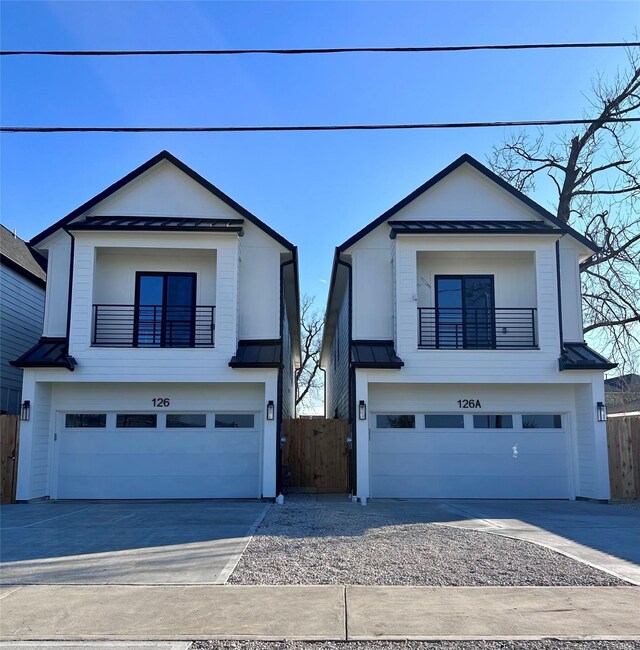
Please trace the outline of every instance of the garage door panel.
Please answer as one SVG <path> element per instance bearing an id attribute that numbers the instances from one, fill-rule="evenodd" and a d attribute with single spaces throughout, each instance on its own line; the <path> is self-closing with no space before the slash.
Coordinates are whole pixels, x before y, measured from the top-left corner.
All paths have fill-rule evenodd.
<path id="1" fill-rule="evenodd" d="M 526 451 L 526 453 L 556 453 L 564 454 L 566 450 L 566 433 L 560 430 L 550 432 L 537 431 L 533 433 L 529 432 L 500 430 L 495 432 L 467 431 L 431 432 L 371 432 L 371 448 L 373 453 L 394 453 L 398 452 L 415 453 L 434 453 L 444 449 L 454 449 L 463 452 L 468 451 L 474 453 L 513 453 L 513 446 L 517 445 L 519 453 Z"/>
<path id="2" fill-rule="evenodd" d="M 178 452 L 172 455 L 162 454 L 102 454 L 98 455 L 80 454 L 65 454 L 59 458 L 65 469 L 65 476 L 92 476 L 104 471 L 104 467 L 108 467 L 110 475 L 120 477 L 165 475 L 169 476 L 210 475 L 256 475 L 259 470 L 259 454 L 183 454 Z"/>
<path id="3" fill-rule="evenodd" d="M 256 498 L 257 488 L 255 477 L 234 477 L 230 479 L 224 476 L 157 476 L 154 481 L 149 477 L 128 477 L 126 481 L 119 477 L 108 476 L 78 477 L 69 476 L 62 479 L 59 487 L 61 494 L 60 498 L 109 499 L 149 499 L 200 498 Z M 65 497 L 64 494 L 81 495 L 83 497 Z"/>
<path id="4" fill-rule="evenodd" d="M 521 414 L 536 414 L 536 409 L 524 404 L 510 412 L 513 428 L 474 429 L 475 418 L 464 417 L 464 427 L 447 429 L 426 429 L 424 414 L 418 409 L 404 408 L 404 413 L 415 415 L 415 429 L 373 429 L 370 433 L 370 496 L 375 497 L 400 498 L 569 498 L 571 494 L 571 470 L 567 432 L 563 429 L 523 428 Z M 441 414 L 456 416 L 448 421 L 462 423 L 459 413 Z M 378 419 L 374 411 L 370 421 L 377 424 Z M 548 418 L 538 418 L 537 422 L 554 422 Z M 488 418 L 486 423 L 494 423 L 495 419 Z M 537 418 L 528 418 L 533 423 Z"/>
<path id="5" fill-rule="evenodd" d="M 519 476 L 525 473 L 531 476 L 543 476 L 567 475 L 566 456 L 540 453 L 526 457 L 523 453 L 514 458 L 512 453 L 499 455 L 482 453 L 478 454 L 463 453 L 455 454 L 436 453 L 432 454 L 398 454 L 371 454 L 372 475 L 400 476 L 408 475 L 423 476 L 429 479 L 434 476 L 447 476 L 456 477 L 465 476 L 492 477 Z"/>
<path id="6" fill-rule="evenodd" d="M 258 498 L 261 494 L 261 433 L 253 429 L 165 429 L 163 420 L 153 429 L 104 428 L 100 429 L 62 429 L 56 444 L 57 462 L 57 479 L 55 497 L 61 499 L 209 498 Z M 112 414 L 107 421 L 115 422 Z"/>
<path id="7" fill-rule="evenodd" d="M 188 432 L 182 431 L 140 431 L 103 429 L 99 431 L 65 430 L 60 437 L 61 454 L 68 449 L 75 453 L 96 454 L 122 453 L 123 449 L 133 453 L 174 453 L 178 450 L 187 448 L 193 453 L 253 453 L 259 443 L 259 433 L 255 431 L 235 431 L 231 432 L 213 431 Z"/>
<path id="8" fill-rule="evenodd" d="M 567 476 L 561 476 L 529 477 L 502 477 L 498 485 L 494 479 L 479 480 L 477 476 L 469 477 L 457 477 L 454 482 L 448 477 L 435 478 L 427 482 L 424 476 L 404 476 L 400 482 L 397 477 L 371 476 L 371 494 L 381 498 L 483 498 L 562 499 L 567 498 Z"/>

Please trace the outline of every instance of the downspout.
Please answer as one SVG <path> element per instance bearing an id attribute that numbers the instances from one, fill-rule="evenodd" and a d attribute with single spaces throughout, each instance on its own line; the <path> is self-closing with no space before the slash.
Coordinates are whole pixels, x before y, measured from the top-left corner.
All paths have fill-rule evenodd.
<path id="1" fill-rule="evenodd" d="M 560 254 L 560 249 L 559 245 L 560 239 L 555 242 L 556 266 L 557 296 L 558 308 L 559 340 L 560 338 L 560 354 L 562 354 L 564 341 L 563 334 L 562 298 L 561 281 Z"/>
<path id="2" fill-rule="evenodd" d="M 283 435 L 282 424 L 283 409 L 282 405 L 283 387 L 284 351 L 284 317 L 285 313 L 284 298 L 284 268 L 295 263 L 297 253 L 294 249 L 290 260 L 280 263 L 280 339 L 281 343 L 280 358 L 280 364 L 278 369 L 277 390 L 276 456 L 276 497 L 282 493 L 282 439 Z"/>
<path id="3" fill-rule="evenodd" d="M 355 368 L 353 368 L 351 362 L 352 336 L 352 265 L 340 258 L 340 253 L 336 259 L 337 264 L 344 266 L 347 270 L 348 276 L 348 330 L 349 330 L 347 363 L 349 364 L 348 381 L 349 407 L 349 426 L 351 434 L 351 460 L 349 464 L 350 475 L 349 479 L 352 495 L 357 495 L 357 448 L 356 425 L 356 416 L 355 375 Z"/>
<path id="4" fill-rule="evenodd" d="M 72 296 L 74 273 L 75 247 L 75 238 L 67 228 L 62 229 L 68 234 L 71 240 L 70 258 L 69 267 L 68 299 L 67 312 L 66 334 L 67 346 L 69 345 L 70 337 L 72 302 Z"/>

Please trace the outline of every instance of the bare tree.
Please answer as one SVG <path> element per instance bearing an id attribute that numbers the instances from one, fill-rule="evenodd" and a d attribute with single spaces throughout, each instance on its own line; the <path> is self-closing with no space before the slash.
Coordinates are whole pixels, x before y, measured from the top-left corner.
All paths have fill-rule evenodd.
<path id="1" fill-rule="evenodd" d="M 630 369 L 637 367 L 640 330 L 640 152 L 638 124 L 627 120 L 640 114 L 640 49 L 628 49 L 629 68 L 608 81 L 599 75 L 593 82 L 591 104 L 585 116 L 590 122 L 577 128 L 570 134 L 549 139 L 541 129 L 533 139 L 524 133 L 515 134 L 499 147 L 495 147 L 489 162 L 494 171 L 524 192 L 534 189 L 537 179 L 547 177 L 558 192 L 556 215 L 601 246 L 601 251 L 581 265 L 584 320 L 584 332 L 615 360 Z"/>
<path id="2" fill-rule="evenodd" d="M 322 401 L 323 381 L 322 374 L 320 370 L 320 355 L 322 340 L 323 316 L 315 306 L 315 298 L 306 294 L 301 298 L 301 363 L 299 368 L 296 372 L 296 413 L 301 407 L 312 408 Z"/>

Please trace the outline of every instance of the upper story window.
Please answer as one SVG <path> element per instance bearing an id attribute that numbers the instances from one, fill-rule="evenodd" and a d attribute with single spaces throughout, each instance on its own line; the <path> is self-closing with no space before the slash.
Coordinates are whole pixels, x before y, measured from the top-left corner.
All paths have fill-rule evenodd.
<path id="1" fill-rule="evenodd" d="M 435 276 L 436 292 L 436 321 L 438 348 L 493 348 L 494 330 L 494 287 L 493 276 L 467 275 L 463 276 Z"/>
<path id="2" fill-rule="evenodd" d="M 136 293 L 134 339 L 137 347 L 193 347 L 195 331 L 196 273 L 162 273 L 138 272 L 136 276 Z"/>
<path id="3" fill-rule="evenodd" d="M 420 348 L 485 350 L 490 349 L 524 349 L 537 347 L 536 309 L 532 307 L 495 307 L 494 275 L 434 275 L 434 307 L 418 307 L 418 344 Z"/>

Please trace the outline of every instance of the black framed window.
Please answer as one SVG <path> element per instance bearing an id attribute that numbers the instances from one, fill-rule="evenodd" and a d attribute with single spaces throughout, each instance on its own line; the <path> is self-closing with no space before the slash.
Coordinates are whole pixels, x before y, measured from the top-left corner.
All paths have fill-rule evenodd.
<path id="1" fill-rule="evenodd" d="M 116 428 L 157 428 L 157 414 L 152 413 L 150 414 L 117 414 L 116 419 Z"/>
<path id="2" fill-rule="evenodd" d="M 206 428 L 206 414 L 166 414 L 166 428 Z"/>
<path id="3" fill-rule="evenodd" d="M 254 428 L 254 414 L 215 414 L 215 428 Z"/>
<path id="4" fill-rule="evenodd" d="M 509 429 L 513 428 L 513 415 L 508 415 L 496 414 L 486 415 L 473 415 L 474 429 Z"/>
<path id="5" fill-rule="evenodd" d="M 558 414 L 522 414 L 522 422 L 523 428 L 537 428 L 558 429 L 562 429 L 562 417 Z"/>
<path id="6" fill-rule="evenodd" d="M 106 428 L 106 413 L 67 413 L 65 416 L 65 428 Z"/>
<path id="7" fill-rule="evenodd" d="M 137 347 L 194 347 L 195 340 L 196 274 L 177 272 L 137 272 L 136 277 L 136 297 L 134 331 L 134 339 Z"/>
<path id="8" fill-rule="evenodd" d="M 435 276 L 436 318 L 436 339 L 438 348 L 465 349 L 487 349 L 495 347 L 494 279 L 492 275 L 470 275 L 448 276 Z"/>
<path id="9" fill-rule="evenodd" d="M 425 414 L 425 428 L 430 429 L 464 429 L 465 426 L 464 421 L 464 416 L 461 414 Z"/>
<path id="10" fill-rule="evenodd" d="M 399 415 L 391 414 L 381 414 L 376 416 L 376 425 L 378 429 L 387 428 L 415 428 L 415 415 L 411 414 L 403 414 Z"/>

